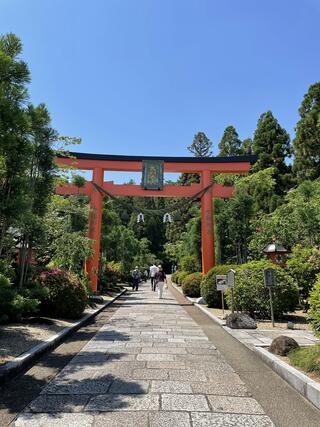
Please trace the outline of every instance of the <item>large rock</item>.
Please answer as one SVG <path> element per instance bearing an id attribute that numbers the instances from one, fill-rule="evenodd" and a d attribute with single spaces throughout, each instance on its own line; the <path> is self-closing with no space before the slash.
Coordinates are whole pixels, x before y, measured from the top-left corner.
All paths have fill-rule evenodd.
<path id="1" fill-rule="evenodd" d="M 203 297 L 200 297 L 195 301 L 199 304 L 206 304 L 206 303 Z"/>
<path id="2" fill-rule="evenodd" d="M 257 327 L 255 320 L 253 319 L 248 315 L 244 313 L 235 313 L 228 315 L 226 319 L 226 325 L 231 328 L 234 329 L 256 329 Z"/>
<path id="3" fill-rule="evenodd" d="M 293 338 L 286 336 L 283 335 L 278 337 L 273 340 L 269 349 L 271 353 L 283 356 L 286 356 L 289 352 L 291 350 L 299 347 L 299 345 Z"/>

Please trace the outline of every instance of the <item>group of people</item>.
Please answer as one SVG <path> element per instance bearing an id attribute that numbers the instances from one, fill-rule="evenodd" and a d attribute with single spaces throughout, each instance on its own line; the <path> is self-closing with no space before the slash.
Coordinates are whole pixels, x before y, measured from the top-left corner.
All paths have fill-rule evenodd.
<path id="1" fill-rule="evenodd" d="M 167 283 L 166 276 L 161 265 L 156 266 L 154 263 L 149 270 L 145 270 L 144 274 L 147 280 L 150 274 L 151 284 L 151 290 L 154 291 L 158 290 L 158 295 L 159 299 L 162 299 L 163 295 L 164 284 Z M 136 266 L 132 273 L 132 289 L 137 291 L 139 287 L 139 284 L 141 280 L 141 274 L 139 270 L 138 266 Z"/>

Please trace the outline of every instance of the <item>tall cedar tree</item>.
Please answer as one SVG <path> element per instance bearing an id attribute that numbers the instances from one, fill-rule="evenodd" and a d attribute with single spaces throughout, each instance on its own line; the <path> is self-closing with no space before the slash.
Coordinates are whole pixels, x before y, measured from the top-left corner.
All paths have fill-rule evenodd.
<path id="1" fill-rule="evenodd" d="M 224 131 L 222 138 L 219 144 L 219 156 L 231 156 L 238 155 L 242 154 L 241 140 L 239 138 L 238 134 L 233 126 L 228 126 Z"/>
<path id="2" fill-rule="evenodd" d="M 187 147 L 190 152 L 196 157 L 209 157 L 213 155 L 211 149 L 212 147 L 212 143 L 208 137 L 206 136 L 204 132 L 199 132 L 195 134 L 191 145 Z M 184 173 L 180 176 L 179 181 L 179 185 L 190 185 L 193 183 L 199 183 L 200 179 L 199 174 L 193 173 Z"/>
<path id="3" fill-rule="evenodd" d="M 289 135 L 285 129 L 281 127 L 277 120 L 270 110 L 260 116 L 254 136 L 253 143 L 253 150 L 254 154 L 258 155 L 259 159 L 252 169 L 255 172 L 263 170 L 269 167 L 273 167 L 275 171 L 274 176 L 276 182 L 275 191 L 276 195 L 281 196 L 286 192 L 292 183 L 291 167 L 285 163 L 286 158 L 291 155 L 291 147 Z"/>
<path id="4" fill-rule="evenodd" d="M 294 151 L 295 157 L 293 169 L 299 182 L 301 182 L 306 179 L 314 180 L 320 176 L 320 81 L 311 86 L 305 95 L 299 110 L 300 116 L 301 118 L 296 127 L 296 137 L 294 141 Z"/>
<path id="5" fill-rule="evenodd" d="M 208 137 L 206 136 L 204 132 L 199 132 L 194 136 L 192 144 L 188 147 L 188 150 L 196 157 L 210 157 L 212 154 L 211 147 L 212 149 L 212 143 Z"/>

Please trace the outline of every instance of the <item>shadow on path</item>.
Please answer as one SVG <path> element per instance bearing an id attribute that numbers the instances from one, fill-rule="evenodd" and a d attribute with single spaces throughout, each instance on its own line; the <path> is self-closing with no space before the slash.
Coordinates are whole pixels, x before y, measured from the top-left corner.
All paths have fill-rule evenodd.
<path id="1" fill-rule="evenodd" d="M 67 340 L 49 353 L 42 355 L 38 360 L 34 366 L 27 368 L 25 372 L 19 374 L 0 385 L 0 427 L 5 426 L 10 424 L 16 417 L 16 415 L 23 411 L 42 391 L 51 381 L 56 379 L 64 368 L 79 352 L 87 342 L 91 340 L 102 326 L 106 323 L 119 307 L 123 304 L 123 300 L 119 299 L 116 304 L 109 306 L 88 323 L 88 324 L 67 338 Z M 73 379 L 70 384 L 75 389 L 94 390 L 94 381 L 100 381 L 100 384 L 104 384 L 104 390 L 108 391 L 115 381 L 119 381 L 116 377 L 105 372 L 99 379 L 93 378 Z M 86 362 L 77 370 L 81 369 L 85 370 L 98 365 L 94 358 L 99 358 L 104 353 L 102 348 L 90 351 L 90 357 L 93 363 Z M 102 339 L 107 342 L 115 340 L 124 341 L 128 340 L 127 336 L 118 332 L 113 331 L 109 338 L 107 334 Z M 105 357 L 107 361 L 106 366 L 106 372 L 107 370 L 108 359 L 121 361 L 122 353 L 114 353 L 105 351 Z M 61 407 L 64 411 L 68 409 L 68 401 L 65 407 L 62 399 Z M 135 384 L 135 389 L 139 394 L 139 385 Z M 125 388 L 125 384 L 118 386 Z"/>

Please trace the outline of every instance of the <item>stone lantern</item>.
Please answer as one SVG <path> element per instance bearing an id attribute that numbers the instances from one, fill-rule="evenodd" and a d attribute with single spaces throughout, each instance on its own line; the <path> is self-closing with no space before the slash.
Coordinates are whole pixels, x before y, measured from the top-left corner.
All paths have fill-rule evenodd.
<path id="1" fill-rule="evenodd" d="M 277 242 L 275 238 L 273 238 L 273 242 L 269 244 L 265 247 L 263 251 L 271 261 L 273 264 L 281 266 L 285 266 L 286 264 L 286 254 L 288 250 L 284 248 L 285 247 L 278 242 Z"/>

